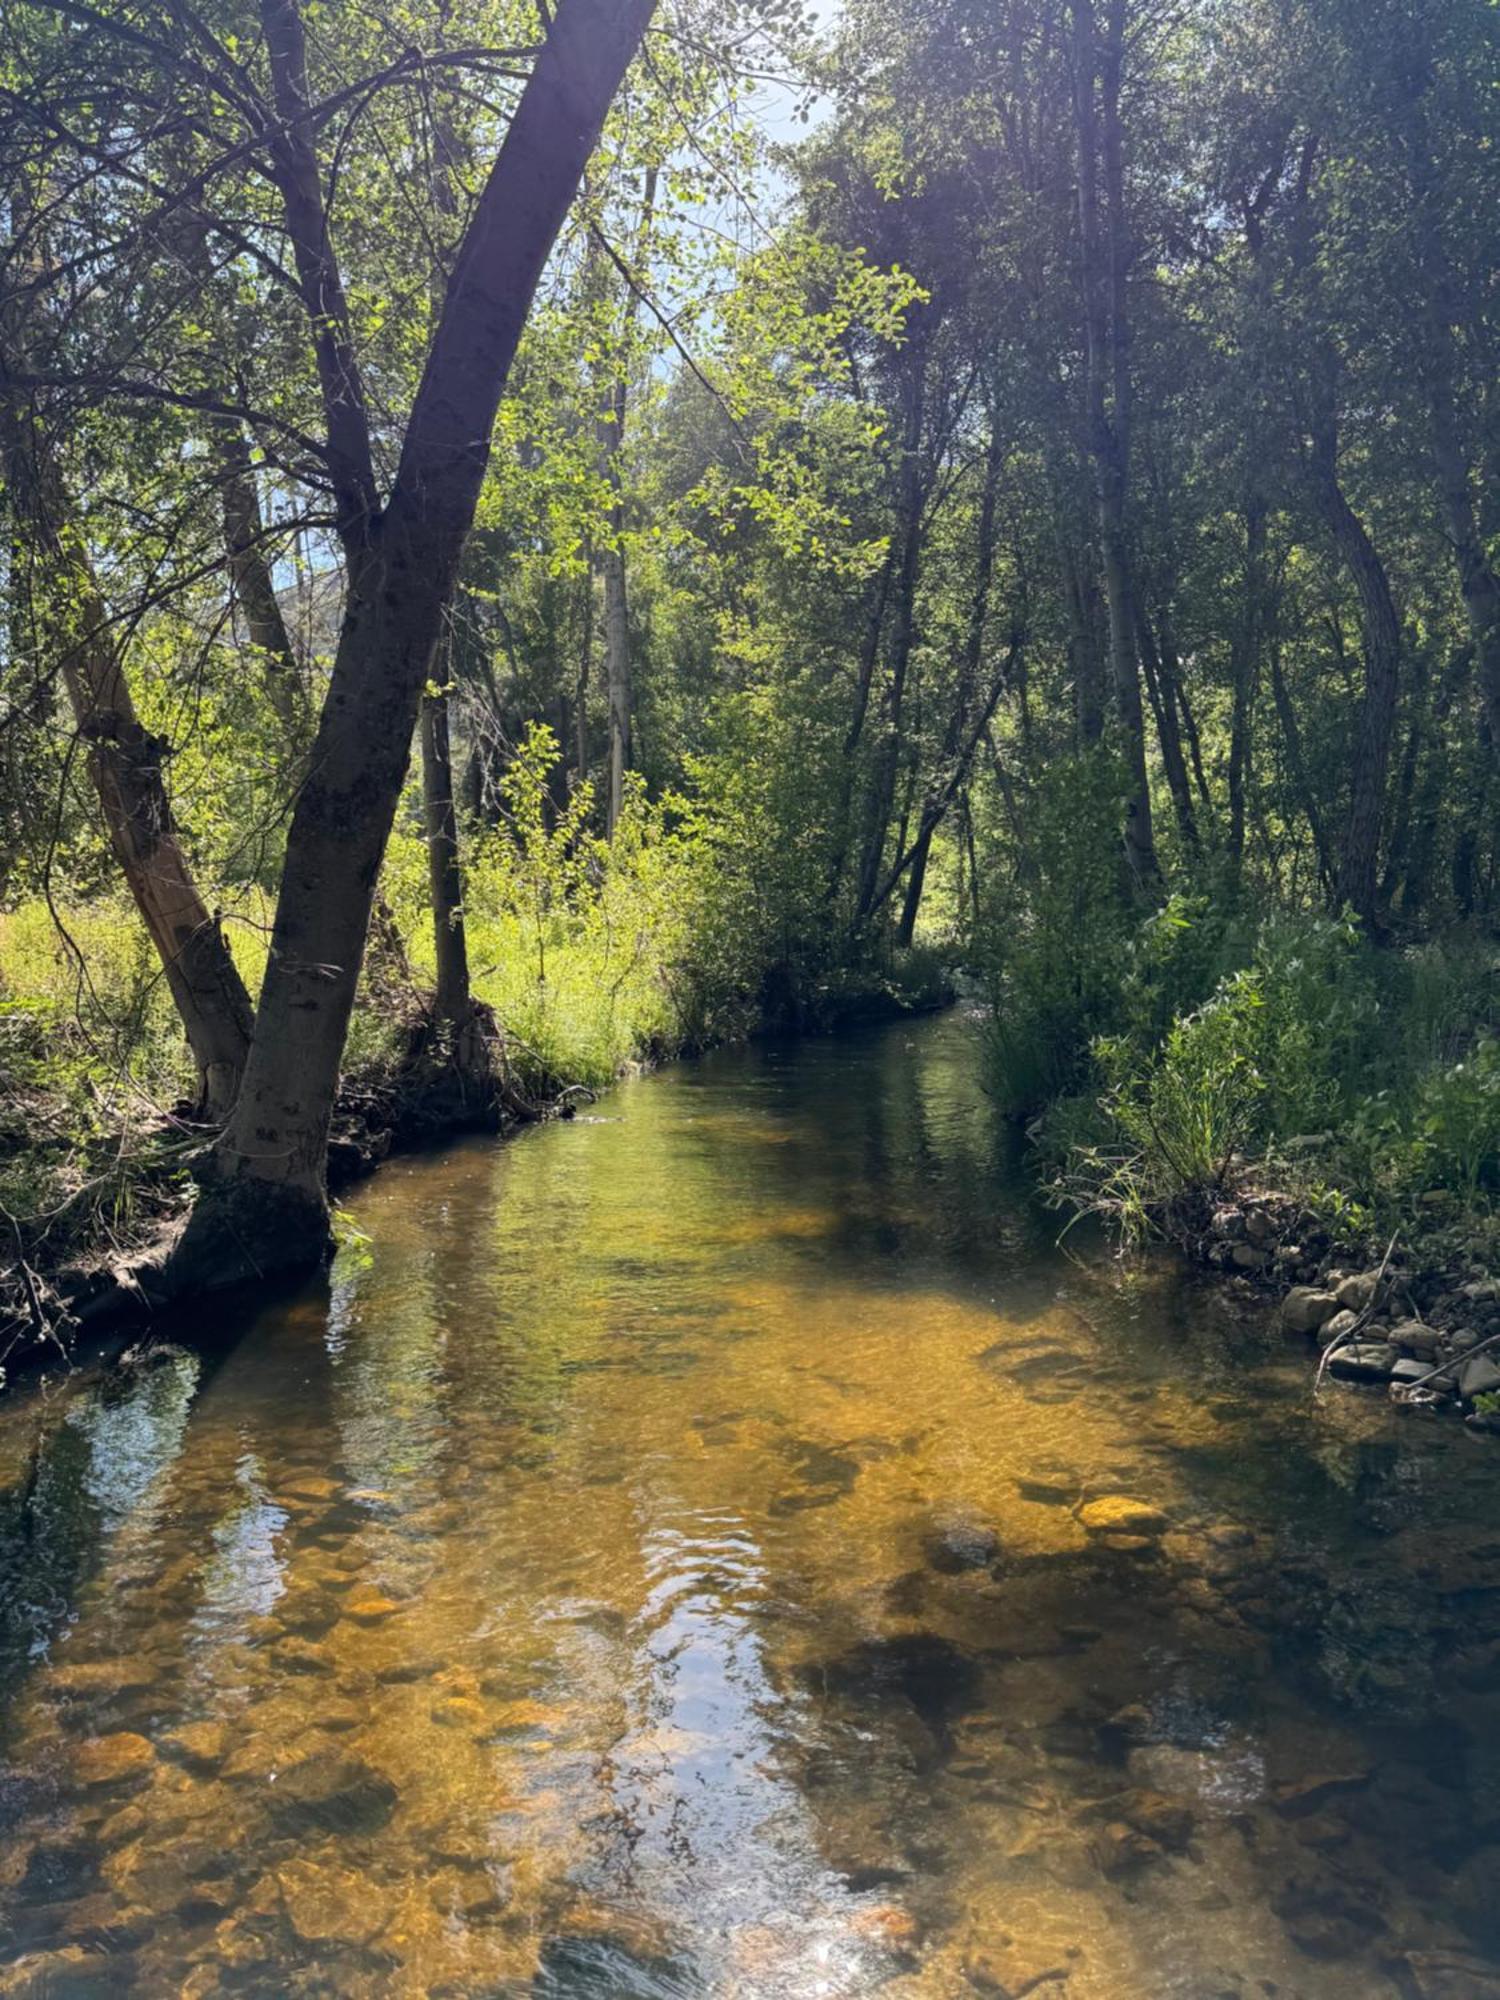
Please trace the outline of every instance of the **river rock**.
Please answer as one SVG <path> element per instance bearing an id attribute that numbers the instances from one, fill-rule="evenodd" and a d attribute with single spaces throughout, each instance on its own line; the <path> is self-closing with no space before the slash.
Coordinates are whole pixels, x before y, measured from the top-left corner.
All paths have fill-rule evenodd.
<path id="1" fill-rule="evenodd" d="M 1417 1356 L 1435 1356 L 1440 1337 L 1438 1330 L 1419 1320 L 1407 1319 L 1399 1321 L 1392 1327 L 1389 1337 L 1393 1344 Z"/>
<path id="2" fill-rule="evenodd" d="M 1416 2000 L 1500 2000 L 1500 1970 L 1493 1962 L 1450 1951 L 1409 1951 L 1401 1962 Z"/>
<path id="3" fill-rule="evenodd" d="M 47 1691 L 66 1700 L 119 1698 L 148 1691 L 154 1685 L 155 1675 L 152 1665 L 135 1659 L 67 1662 L 53 1667 L 47 1675 Z"/>
<path id="4" fill-rule="evenodd" d="M 1370 1782 L 1369 1770 L 1352 1770 L 1338 1773 L 1314 1773 L 1277 1785 L 1272 1794 L 1276 1811 L 1284 1817 L 1293 1819 L 1311 1815 L 1338 1798 L 1361 1789 Z"/>
<path id="5" fill-rule="evenodd" d="M 1459 1372 L 1458 1383 L 1460 1392 L 1465 1399 L 1470 1400 L 1479 1395 L 1500 1390 L 1500 1364 L 1492 1351 L 1473 1356 L 1463 1364 Z"/>
<path id="6" fill-rule="evenodd" d="M 1326 1345 L 1349 1338 L 1356 1330 L 1360 1323 L 1360 1315 L 1346 1309 L 1341 1309 L 1325 1322 L 1321 1330 L 1321 1337 Z"/>
<path id="7" fill-rule="evenodd" d="M 1373 1305 L 1380 1283 L 1378 1271 L 1369 1271 L 1345 1277 L 1336 1287 L 1335 1295 L 1340 1307 L 1359 1313 Z"/>
<path id="8" fill-rule="evenodd" d="M 223 1762 L 229 1748 L 229 1733 L 226 1724 L 210 1721 L 184 1724 L 163 1739 L 162 1748 L 167 1755 L 198 1775 L 210 1775 Z"/>
<path id="9" fill-rule="evenodd" d="M 401 1608 L 399 1603 L 373 1587 L 368 1585 L 355 1590 L 346 1600 L 343 1608 L 347 1616 L 362 1624 L 371 1625 L 378 1624 L 398 1613 Z"/>
<path id="10" fill-rule="evenodd" d="M 1169 1517 L 1160 1509 L 1143 1500 L 1124 1495 L 1109 1495 L 1085 1502 L 1078 1511 L 1079 1522 L 1090 1534 L 1114 1536 L 1153 1537 L 1164 1533 L 1170 1525 Z"/>
<path id="11" fill-rule="evenodd" d="M 1398 1358 L 1394 1347 L 1383 1343 L 1353 1343 L 1343 1347 L 1330 1357 L 1329 1372 L 1345 1379 L 1368 1381 L 1382 1381 L 1391 1379 Z"/>
<path id="12" fill-rule="evenodd" d="M 360 1946 L 370 1943 L 385 1921 L 386 1899 L 364 1875 L 339 1867 L 294 1858 L 275 1870 L 275 1884 L 290 1927 L 300 1943 L 313 1947 L 340 1944 Z"/>
<path id="13" fill-rule="evenodd" d="M 1120 1817 L 1130 1826 L 1162 1847 L 1179 1851 L 1186 1847 L 1194 1826 L 1194 1814 L 1187 1805 L 1155 1791 L 1141 1790 L 1129 1794 L 1119 1805 Z"/>
<path id="14" fill-rule="evenodd" d="M 130 1732 L 117 1732 L 80 1745 L 75 1755 L 75 1770 L 81 1782 L 91 1788 L 102 1788 L 143 1779 L 155 1766 L 156 1756 L 151 1743 L 143 1736 Z"/>
<path id="15" fill-rule="evenodd" d="M 1129 1874 L 1162 1856 L 1164 1850 L 1157 1841 L 1122 1819 L 1108 1823 L 1094 1834 L 1089 1844 L 1092 1857 L 1102 1873 L 1111 1877 Z"/>
<path id="16" fill-rule="evenodd" d="M 934 1525 L 923 1538 L 923 1553 L 930 1568 L 946 1575 L 988 1568 L 999 1555 L 999 1539 L 994 1530 L 984 1523 L 969 1519 L 953 1519 Z"/>
<path id="17" fill-rule="evenodd" d="M 28 1954 L 0 1970 L 0 1993 L 7 2000 L 54 2000 L 61 1994 L 77 2000 L 120 1993 L 124 1972 L 117 1953 L 90 1952 L 76 1945 L 58 1950 Z"/>
<path id="18" fill-rule="evenodd" d="M 278 1830 L 291 1835 L 312 1832 L 369 1832 L 377 1830 L 389 1819 L 398 1799 L 397 1787 L 387 1777 L 359 1759 L 330 1752 L 307 1758 L 279 1774 L 269 1798 L 270 1816 Z"/>
<path id="19" fill-rule="evenodd" d="M 1282 1304 L 1282 1322 L 1288 1330 L 1295 1333 L 1310 1334 L 1318 1332 L 1340 1308 L 1335 1293 L 1304 1285 L 1291 1287 Z"/>
<path id="20" fill-rule="evenodd" d="M 307 1638 L 289 1635 L 276 1643 L 270 1650 L 269 1659 L 278 1672 L 331 1677 L 337 1674 L 337 1663 L 326 1648 Z"/>
<path id="21" fill-rule="evenodd" d="M 143 1838 L 111 1855 L 103 1866 L 104 1877 L 123 1902 L 139 1905 L 157 1915 L 168 1915 L 189 1906 L 201 1914 L 227 1915 L 229 1892 L 224 1886 L 216 1890 L 208 1886 L 212 1878 L 223 1878 L 228 1869 L 222 1832 L 216 1837 L 189 1835 L 167 1839 Z"/>
<path id="22" fill-rule="evenodd" d="M 1396 1383 L 1411 1384 L 1428 1382 L 1431 1377 L 1431 1386 L 1435 1389 L 1444 1387 L 1449 1379 L 1445 1377 L 1432 1378 L 1433 1361 L 1428 1357 L 1409 1356 L 1398 1359 L 1391 1371 L 1391 1380 Z"/>
<path id="23" fill-rule="evenodd" d="M 1269 1251 L 1250 1243 L 1241 1242 L 1234 1245 L 1230 1254 L 1232 1264 L 1237 1268 L 1249 1271 L 1263 1270 L 1269 1266 L 1272 1260 Z"/>

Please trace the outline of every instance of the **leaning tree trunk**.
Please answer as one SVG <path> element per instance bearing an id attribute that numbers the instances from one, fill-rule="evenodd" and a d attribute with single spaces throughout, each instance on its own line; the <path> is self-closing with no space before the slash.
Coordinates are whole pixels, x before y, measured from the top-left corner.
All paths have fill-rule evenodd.
<path id="1" fill-rule="evenodd" d="M 44 591 L 50 608 L 42 621 L 50 651 L 55 649 L 111 845 L 157 953 L 198 1069 L 197 1110 L 206 1121 L 221 1122 L 234 1104 L 250 1047 L 252 1007 L 218 920 L 200 897 L 178 837 L 163 776 L 167 745 L 141 726 L 86 551 L 69 513 L 60 473 L 34 416 L 0 395 L 5 471 L 12 506 L 47 574 Z"/>
<path id="2" fill-rule="evenodd" d="M 185 1282 L 223 1282 L 314 1262 L 328 1245 L 325 1169 L 329 1123 L 377 878 L 399 798 L 423 691 L 486 469 L 495 416 L 533 294 L 613 97 L 653 12 L 653 0 L 561 0 L 461 246 L 406 432 L 393 489 L 383 509 L 374 499 L 370 425 L 319 188 L 297 18 L 281 0 L 264 0 L 276 38 L 281 186 L 312 324 L 348 564 L 345 609 L 329 687 L 288 839 L 270 955 L 249 1061 L 234 1115 L 218 1145 L 179 1255 Z"/>

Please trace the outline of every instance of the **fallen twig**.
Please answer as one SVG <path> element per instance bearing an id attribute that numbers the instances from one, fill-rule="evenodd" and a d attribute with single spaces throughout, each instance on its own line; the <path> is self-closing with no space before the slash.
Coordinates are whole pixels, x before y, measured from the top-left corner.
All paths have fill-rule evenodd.
<path id="1" fill-rule="evenodd" d="M 1388 1243 L 1369 1302 L 1356 1318 L 1355 1325 L 1326 1345 L 1322 1352 L 1313 1387 L 1315 1396 L 1320 1387 L 1329 1362 L 1334 1354 L 1355 1342 L 1373 1315 L 1381 1295 L 1381 1289 L 1389 1262 L 1397 1241 L 1399 1232 L 1394 1232 Z"/>

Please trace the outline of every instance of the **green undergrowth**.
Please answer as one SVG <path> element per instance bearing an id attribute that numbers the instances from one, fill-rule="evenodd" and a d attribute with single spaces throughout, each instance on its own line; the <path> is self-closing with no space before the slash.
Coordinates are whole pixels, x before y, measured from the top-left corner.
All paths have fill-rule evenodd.
<path id="1" fill-rule="evenodd" d="M 552 734 L 535 728 L 513 756 L 496 821 L 464 829 L 466 935 L 473 991 L 494 1013 L 510 1083 L 535 1102 L 571 1086 L 602 1090 L 625 1070 L 769 1027 L 815 1027 L 933 1005 L 948 992 L 942 955 L 923 947 L 896 954 L 877 941 L 856 956 L 813 921 L 809 869 L 790 880 L 784 853 L 748 828 L 732 790 L 718 788 L 711 807 L 672 795 L 653 801 L 633 784 L 612 842 L 602 840 L 588 787 L 558 803 Z M 192 1092 L 192 1067 L 156 959 L 124 891 L 106 890 L 64 908 L 33 895 L 0 915 L 0 1226 L 40 1273 L 135 1246 L 190 1195 L 189 1161 L 204 1139 L 177 1116 Z M 391 1082 L 432 985 L 436 952 L 427 900 L 427 857 L 414 806 L 407 807 L 391 840 L 380 890 L 391 920 L 376 923 L 345 1053 L 346 1101 L 377 1105 Z M 220 904 L 234 954 L 253 994 L 263 973 L 272 911 L 270 892 L 255 882 L 224 890 Z M 15 1272 L 0 1287 L 0 1317 L 25 1331 L 29 1308 Z"/>
<path id="2" fill-rule="evenodd" d="M 1178 896 L 1108 939 L 1107 963 L 1088 964 L 1085 1008 L 1076 967 L 1062 976 L 1052 1016 L 1043 1005 L 1050 970 L 1026 940 L 991 970 L 997 1012 L 991 1069 L 1001 1101 L 1027 1112 L 1053 1192 L 1065 1207 L 1101 1214 L 1132 1238 L 1175 1228 L 1230 1191 L 1251 1186 L 1294 1194 L 1348 1242 L 1399 1231 L 1404 1241 L 1481 1253 L 1493 1240 L 1500 1183 L 1500 945 L 1477 926 L 1407 942 L 1370 941 L 1352 920 L 1276 911 L 1246 922 L 1227 899 Z M 1026 1003 L 1007 1020 L 1010 992 Z"/>

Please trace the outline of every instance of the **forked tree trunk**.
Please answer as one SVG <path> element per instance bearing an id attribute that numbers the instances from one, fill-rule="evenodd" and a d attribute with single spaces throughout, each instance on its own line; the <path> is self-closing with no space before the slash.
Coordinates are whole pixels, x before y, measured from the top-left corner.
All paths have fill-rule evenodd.
<path id="1" fill-rule="evenodd" d="M 219 922 L 199 895 L 178 837 L 164 780 L 167 745 L 141 726 L 86 551 L 70 514 L 61 478 L 36 417 L 5 395 L 0 374 L 5 473 L 16 518 L 23 523 L 32 549 L 46 569 L 40 627 L 58 660 L 111 846 L 163 966 L 163 972 L 198 1069 L 198 1115 L 214 1123 L 229 1116 L 250 1049 L 252 1007 Z"/>
<path id="2" fill-rule="evenodd" d="M 265 0 L 283 124 L 277 165 L 313 329 L 348 564 L 346 605 L 327 695 L 289 835 L 270 954 L 249 1061 L 234 1115 L 219 1144 L 179 1254 L 179 1272 L 187 1282 L 223 1282 L 316 1261 L 328 1242 L 325 1170 L 329 1123 L 378 874 L 403 782 L 419 705 L 486 469 L 497 407 L 537 283 L 615 93 L 653 12 L 652 0 L 561 0 L 464 238 L 413 407 L 392 491 L 383 509 L 373 499 L 369 422 L 318 186 L 297 20 L 286 0 Z"/>

